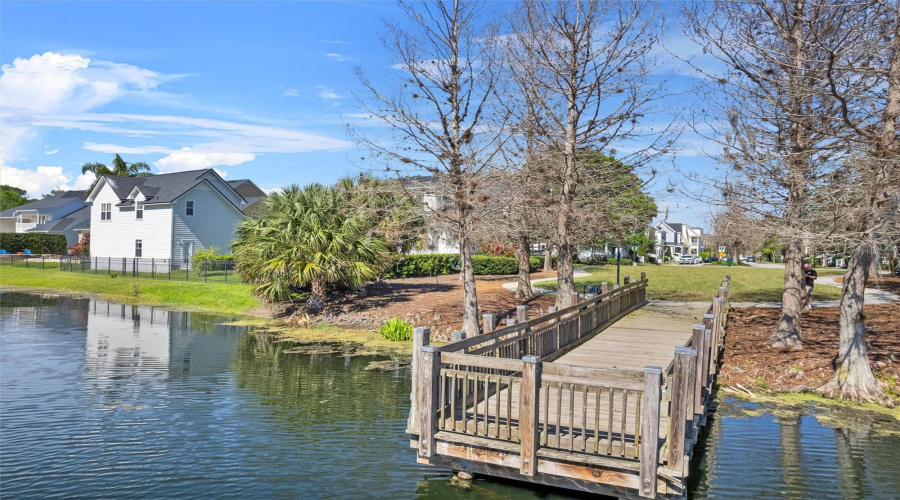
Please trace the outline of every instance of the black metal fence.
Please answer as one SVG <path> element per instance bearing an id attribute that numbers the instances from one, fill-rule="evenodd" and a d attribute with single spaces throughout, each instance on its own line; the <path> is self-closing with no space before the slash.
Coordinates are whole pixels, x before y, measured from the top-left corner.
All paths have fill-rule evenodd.
<path id="1" fill-rule="evenodd" d="M 43 269 L 56 269 L 68 272 L 101 275 L 112 277 L 144 278 L 176 281 L 185 281 L 211 283 L 241 283 L 239 276 L 234 272 L 234 260 L 204 259 L 194 259 L 187 261 L 176 259 L 99 257 L 86 257 L 66 255 L 15 255 L 5 254 L 0 256 L 0 265 L 7 265 L 17 267 Z"/>

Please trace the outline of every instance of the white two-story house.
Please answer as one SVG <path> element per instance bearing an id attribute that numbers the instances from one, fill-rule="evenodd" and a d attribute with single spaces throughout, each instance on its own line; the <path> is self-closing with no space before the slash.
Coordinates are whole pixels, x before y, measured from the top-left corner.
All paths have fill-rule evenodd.
<path id="1" fill-rule="evenodd" d="M 667 247 L 672 257 L 676 259 L 685 254 L 698 255 L 703 247 L 703 230 L 700 228 L 695 228 L 683 223 L 674 223 L 660 222 L 654 228 L 656 240 L 655 249 L 656 258 L 661 259 L 664 257 Z"/>
<path id="2" fill-rule="evenodd" d="M 87 198 L 91 208 L 91 257 L 96 260 L 97 269 L 136 269 L 147 273 L 150 265 L 157 272 L 190 267 L 192 257 L 196 251 L 215 246 L 223 253 L 228 253 L 235 235 L 236 225 L 247 217 L 242 211 L 249 203 L 212 169 L 200 170 L 140 177 L 103 176 Z"/>

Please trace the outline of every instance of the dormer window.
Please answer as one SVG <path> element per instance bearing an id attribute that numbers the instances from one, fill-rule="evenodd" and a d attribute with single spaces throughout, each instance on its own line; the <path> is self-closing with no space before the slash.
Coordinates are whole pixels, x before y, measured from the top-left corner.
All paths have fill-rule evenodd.
<path id="1" fill-rule="evenodd" d="M 143 219 L 143 206 L 140 202 L 136 202 L 135 207 L 135 216 L 137 220 Z"/>
<path id="2" fill-rule="evenodd" d="M 194 216 L 194 201 L 190 200 L 187 200 L 185 206 L 185 215 L 188 216 Z"/>

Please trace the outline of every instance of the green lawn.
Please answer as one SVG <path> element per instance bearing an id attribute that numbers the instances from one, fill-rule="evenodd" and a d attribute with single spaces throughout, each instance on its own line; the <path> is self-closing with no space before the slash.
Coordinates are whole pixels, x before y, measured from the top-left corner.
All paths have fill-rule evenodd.
<path id="1" fill-rule="evenodd" d="M 645 272 L 649 281 L 647 299 L 683 301 L 701 301 L 710 300 L 716 295 L 718 286 L 727 273 L 732 275 L 731 301 L 761 302 L 781 301 L 784 270 L 736 266 L 731 268 L 720 266 L 657 266 L 647 265 L 634 267 L 621 267 L 621 275 L 629 275 L 635 280 L 639 278 L 641 272 Z M 579 290 L 588 285 L 607 281 L 614 284 L 616 277 L 616 266 L 602 266 L 586 268 L 592 276 L 575 279 Z M 821 300 L 840 298 L 840 288 L 821 285 L 816 287 L 814 297 Z M 840 270 L 818 269 L 819 275 L 834 274 L 842 274 Z M 545 282 L 538 285 L 543 288 L 555 289 L 555 282 Z"/>
<path id="2" fill-rule="evenodd" d="M 7 266 L 0 266 L 0 286 L 61 290 L 96 294 L 105 299 L 136 304 L 162 305 L 188 309 L 210 311 L 222 313 L 240 313 L 257 307 L 260 303 L 249 294 L 250 286 L 241 284 L 200 283 L 118 277 L 114 278 L 104 275 L 85 274 L 46 269 L 36 269 Z"/>

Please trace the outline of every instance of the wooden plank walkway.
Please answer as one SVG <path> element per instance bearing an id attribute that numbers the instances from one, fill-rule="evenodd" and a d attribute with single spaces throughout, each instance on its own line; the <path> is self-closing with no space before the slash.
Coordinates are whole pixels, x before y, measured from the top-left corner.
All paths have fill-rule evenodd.
<path id="1" fill-rule="evenodd" d="M 641 370 L 646 366 L 658 366 L 664 369 L 673 361 L 675 347 L 684 346 L 692 337 L 692 325 L 702 323 L 702 317 L 708 308 L 708 303 L 692 303 L 653 301 L 632 312 L 572 351 L 555 360 L 557 364 L 591 367 L 602 367 Z"/>

